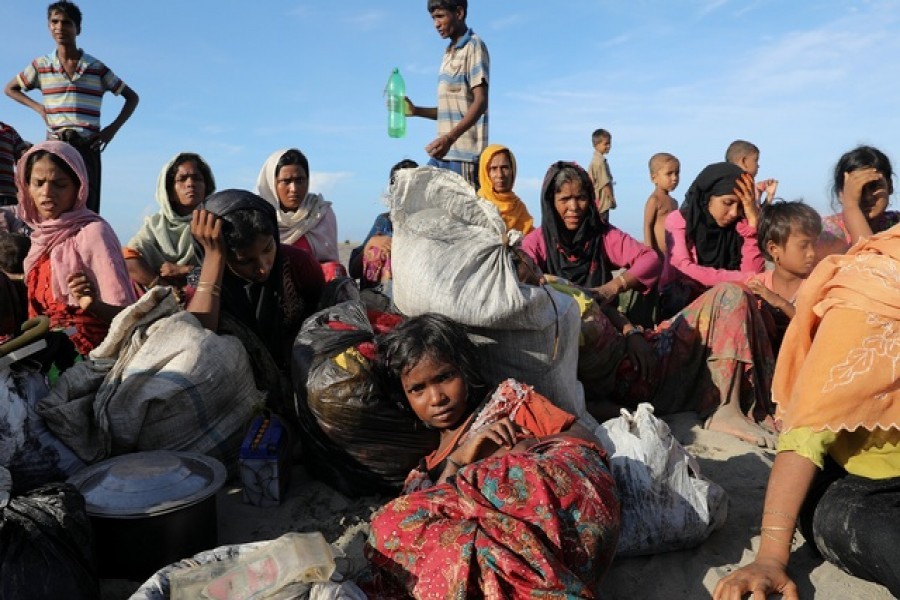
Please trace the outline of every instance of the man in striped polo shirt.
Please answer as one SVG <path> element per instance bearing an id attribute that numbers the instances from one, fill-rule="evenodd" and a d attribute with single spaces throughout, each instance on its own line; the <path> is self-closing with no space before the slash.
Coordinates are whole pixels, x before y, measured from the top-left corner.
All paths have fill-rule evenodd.
<path id="1" fill-rule="evenodd" d="M 43 118 L 48 130 L 48 139 L 58 139 L 69 143 L 76 148 L 84 160 L 89 179 L 88 208 L 99 213 L 101 177 L 101 152 L 133 113 L 139 101 L 138 95 L 112 72 L 105 64 L 77 47 L 76 38 L 80 34 L 82 17 L 80 9 L 73 2 L 59 1 L 48 6 L 48 27 L 57 47 L 54 52 L 37 58 L 7 84 L 5 91 L 8 96 L 35 111 Z M 102 97 L 106 90 L 123 97 L 125 102 L 119 114 L 113 122 L 101 129 L 100 116 Z M 43 102 L 39 104 L 24 92 L 40 88 Z"/>
<path id="2" fill-rule="evenodd" d="M 450 169 L 462 175 L 477 189 L 478 164 L 480 155 L 488 143 L 488 86 L 490 59 L 486 45 L 466 24 L 467 0 L 428 0 L 428 10 L 439 35 L 450 42 L 444 54 L 439 74 L 437 107 L 418 107 L 407 98 L 407 115 L 437 120 L 438 137 L 424 148 L 432 158 L 427 164 Z"/>

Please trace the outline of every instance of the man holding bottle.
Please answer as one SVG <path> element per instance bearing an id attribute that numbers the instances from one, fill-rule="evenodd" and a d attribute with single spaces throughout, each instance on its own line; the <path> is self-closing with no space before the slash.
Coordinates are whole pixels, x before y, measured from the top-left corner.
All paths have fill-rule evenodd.
<path id="1" fill-rule="evenodd" d="M 466 24 L 467 0 L 428 0 L 428 10 L 441 37 L 450 41 L 444 54 L 439 75 L 437 107 L 418 107 L 406 97 L 406 115 L 438 120 L 438 137 L 424 148 L 431 158 L 428 164 L 449 169 L 463 176 L 477 189 L 479 156 L 488 143 L 488 86 L 490 59 L 486 45 Z"/>

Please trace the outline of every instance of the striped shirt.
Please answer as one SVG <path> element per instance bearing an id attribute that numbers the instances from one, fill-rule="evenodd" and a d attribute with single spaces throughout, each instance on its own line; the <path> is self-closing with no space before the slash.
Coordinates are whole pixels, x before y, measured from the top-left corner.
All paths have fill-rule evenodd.
<path id="1" fill-rule="evenodd" d="M 55 52 L 37 58 L 17 76 L 18 83 L 24 91 L 40 89 L 43 96 L 43 104 L 47 118 L 49 130 L 54 133 L 64 129 L 74 129 L 81 133 L 95 133 L 101 131 L 100 112 L 103 93 L 107 91 L 119 96 L 126 86 L 104 63 L 82 51 L 76 71 L 70 80 Z"/>
<path id="2" fill-rule="evenodd" d="M 4 123 L 0 122 L 0 196 L 16 196 L 17 189 L 14 177 L 14 171 L 15 157 L 24 151 L 27 145 L 14 128 Z"/>
<path id="3" fill-rule="evenodd" d="M 437 98 L 437 114 L 438 136 L 446 135 L 461 121 L 473 102 L 474 98 L 472 88 L 488 84 L 490 61 L 488 51 L 484 42 L 469 28 L 458 42 L 446 50 L 440 68 Z M 479 118 L 477 122 L 458 138 L 443 159 L 448 161 L 475 162 L 488 143 L 488 115 L 486 110 Z"/>

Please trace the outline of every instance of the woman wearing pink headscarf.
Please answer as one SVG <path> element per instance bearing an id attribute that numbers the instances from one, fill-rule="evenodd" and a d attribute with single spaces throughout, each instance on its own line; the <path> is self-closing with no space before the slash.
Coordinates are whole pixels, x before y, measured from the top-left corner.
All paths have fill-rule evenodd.
<path id="1" fill-rule="evenodd" d="M 88 194 L 88 180 L 84 163 L 76 150 L 65 142 L 45 141 L 32 147 L 19 161 L 16 173 L 19 192 L 18 215 L 32 230 L 32 245 L 24 264 L 30 317 L 48 315 L 53 330 L 64 331 L 77 354 L 86 355 L 105 338 L 112 319 L 123 307 L 135 301 L 118 239 L 109 224 L 86 206 Z M 57 360 L 57 366 L 63 367 L 67 360 Z"/>

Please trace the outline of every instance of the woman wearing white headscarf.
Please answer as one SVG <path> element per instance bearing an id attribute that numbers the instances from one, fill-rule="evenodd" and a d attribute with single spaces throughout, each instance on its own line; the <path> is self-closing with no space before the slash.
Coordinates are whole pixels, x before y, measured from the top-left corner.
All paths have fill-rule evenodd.
<path id="1" fill-rule="evenodd" d="M 298 149 L 281 149 L 270 155 L 260 171 L 255 192 L 274 206 L 277 212 L 278 229 L 281 243 L 305 249 L 313 254 L 320 263 L 339 262 L 336 218 L 330 203 L 319 194 L 309 193 L 309 168 L 307 159 Z"/>

